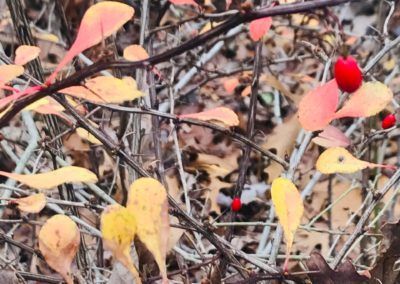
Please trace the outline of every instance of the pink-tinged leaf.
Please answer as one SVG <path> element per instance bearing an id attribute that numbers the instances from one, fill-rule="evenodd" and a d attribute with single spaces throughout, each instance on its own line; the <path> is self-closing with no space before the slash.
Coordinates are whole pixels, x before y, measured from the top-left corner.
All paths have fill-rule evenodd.
<path id="1" fill-rule="evenodd" d="M 40 48 L 35 46 L 21 45 L 16 50 L 16 54 L 15 59 L 14 61 L 16 65 L 23 65 L 33 60 L 39 56 L 40 52 Z"/>
<path id="2" fill-rule="evenodd" d="M 335 147 L 345 147 L 349 146 L 351 142 L 340 129 L 330 125 L 329 125 L 325 127 L 325 129 L 320 133 L 319 133 L 318 137 L 313 138 L 312 140 L 314 143 L 326 148 Z"/>
<path id="3" fill-rule="evenodd" d="M 391 90 L 385 85 L 380 82 L 376 81 L 374 82 L 368 82 L 363 84 L 358 90 L 351 94 L 349 98 L 345 103 L 343 107 L 335 113 L 335 118 L 350 117 L 367 117 L 372 116 L 382 111 L 393 98 L 393 94 Z"/>
<path id="4" fill-rule="evenodd" d="M 197 113 L 188 114 L 184 114 L 179 116 L 181 118 L 187 118 L 200 120 L 205 121 L 218 121 L 228 126 L 235 126 L 239 125 L 239 119 L 237 115 L 231 110 L 227 108 L 223 107 L 218 107 L 216 108 Z"/>
<path id="5" fill-rule="evenodd" d="M 122 27 L 122 26 L 134 16 L 134 9 L 126 4 L 112 1 L 105 1 L 93 5 L 87 10 L 82 19 L 77 36 L 75 41 L 65 56 L 47 80 L 47 84 L 51 84 L 60 70 L 66 65 L 77 55 L 87 49 L 99 43 Z"/>
<path id="6" fill-rule="evenodd" d="M 250 34 L 250 36 L 253 41 L 257 41 L 261 39 L 269 30 L 272 24 L 272 18 L 270 17 L 266 17 L 264 18 L 258 19 L 251 22 L 249 26 Z"/>
<path id="7" fill-rule="evenodd" d="M 299 105 L 298 115 L 300 123 L 304 129 L 311 131 L 322 130 L 335 116 L 335 112 L 338 105 L 339 99 L 339 89 L 335 79 L 334 79 L 311 91 L 304 96 Z"/>
<path id="8" fill-rule="evenodd" d="M 16 65 L 0 65 L 0 85 L 2 85 L 10 81 L 23 74 L 24 73 L 24 69 L 22 66 Z"/>
<path id="9" fill-rule="evenodd" d="M 224 87 L 227 92 L 228 93 L 230 94 L 234 93 L 235 89 L 239 84 L 239 81 L 237 77 L 233 77 L 235 78 L 231 78 L 224 80 Z"/>
<path id="10" fill-rule="evenodd" d="M 232 4 L 232 0 L 226 0 L 226 10 L 228 10 L 229 9 L 231 4 Z"/>
<path id="11" fill-rule="evenodd" d="M 149 56 L 147 52 L 142 46 L 138 45 L 130 45 L 126 47 L 123 52 L 123 56 L 126 60 L 131 61 L 137 61 L 147 59 Z"/>
<path id="12" fill-rule="evenodd" d="M 177 5 L 189 5 L 196 6 L 197 8 L 198 4 L 193 0 L 169 0 L 172 4 Z"/>

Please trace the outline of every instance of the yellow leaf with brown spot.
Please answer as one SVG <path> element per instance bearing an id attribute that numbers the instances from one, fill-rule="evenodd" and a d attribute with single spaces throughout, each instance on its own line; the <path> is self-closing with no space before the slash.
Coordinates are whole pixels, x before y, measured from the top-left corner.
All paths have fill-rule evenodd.
<path id="1" fill-rule="evenodd" d="M 131 184 L 128 195 L 127 207 L 133 214 L 137 223 L 137 233 L 141 241 L 145 244 L 149 251 L 153 254 L 154 258 L 158 265 L 164 282 L 168 281 L 165 262 L 168 243 L 169 227 L 168 213 L 167 194 L 166 190 L 160 182 L 152 178 L 140 178 Z"/>
<path id="2" fill-rule="evenodd" d="M 41 189 L 50 189 L 64 183 L 74 183 L 78 182 L 89 183 L 93 183 L 97 182 L 97 176 L 92 172 L 84 168 L 73 166 L 66 166 L 68 167 L 63 167 L 56 170 L 44 173 L 23 175 L 24 174 L 7 173 L 9 172 L 0 171 L 0 175 L 8 177 L 18 181 L 32 188 Z"/>
<path id="3" fill-rule="evenodd" d="M 280 177 L 275 179 L 272 184 L 271 190 L 272 200 L 280 223 L 283 229 L 284 234 L 286 241 L 286 258 L 284 266 L 285 271 L 287 271 L 288 259 L 293 244 L 294 238 L 295 233 L 300 224 L 301 220 L 304 210 L 302 199 L 295 185 L 288 179 Z"/>
<path id="4" fill-rule="evenodd" d="M 26 45 L 22 45 L 18 47 L 15 52 L 15 59 L 14 61 L 16 65 L 23 65 L 33 60 L 39 56 L 40 52 L 41 51 L 39 47 Z"/>
<path id="5" fill-rule="evenodd" d="M 18 209 L 25 212 L 30 213 L 37 213 L 41 211 L 46 205 L 46 198 L 44 194 L 42 193 L 37 193 L 39 194 L 34 194 L 27 197 L 20 198 L 12 200 L 10 203 L 15 204 L 17 204 Z"/>
<path id="6" fill-rule="evenodd" d="M 367 167 L 372 168 L 378 167 L 391 168 L 395 168 L 394 166 L 388 165 L 376 164 L 361 160 L 360 160 L 353 156 L 350 152 L 345 149 L 341 147 L 333 147 L 326 150 L 320 155 L 316 163 L 316 167 L 318 171 L 325 174 L 342 173 L 353 173 L 360 170 L 367 168 Z"/>
<path id="7" fill-rule="evenodd" d="M 200 120 L 205 121 L 216 121 L 221 122 L 227 126 L 229 127 L 231 126 L 235 126 L 239 125 L 239 119 L 236 113 L 235 113 L 231 110 L 225 107 L 218 107 L 216 108 L 197 113 L 185 114 L 180 115 L 179 117 L 182 118 L 187 118 Z"/>
<path id="8" fill-rule="evenodd" d="M 126 208 L 118 204 L 114 204 L 106 207 L 101 216 L 101 227 L 102 237 L 105 245 L 112 253 L 116 260 L 123 264 L 132 274 L 135 279 L 135 282 L 139 284 L 141 281 L 137 270 L 134 265 L 130 255 L 131 247 L 137 228 L 135 218 L 131 212 Z"/>
<path id="9" fill-rule="evenodd" d="M 73 284 L 73 280 L 71 274 L 71 264 L 78 250 L 80 242 L 80 233 L 76 224 L 68 217 L 61 214 L 57 214 L 48 219 L 39 232 L 39 248 L 48 265 L 62 276 L 68 284 Z"/>

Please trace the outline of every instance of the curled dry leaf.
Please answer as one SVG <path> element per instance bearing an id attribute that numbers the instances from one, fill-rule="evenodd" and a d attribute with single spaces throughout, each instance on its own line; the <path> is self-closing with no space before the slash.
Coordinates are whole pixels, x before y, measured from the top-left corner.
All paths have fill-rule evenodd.
<path id="1" fill-rule="evenodd" d="M 390 168 L 392 169 L 396 167 L 390 165 L 386 165 L 376 164 L 365 161 L 360 160 L 356 158 L 349 152 L 345 149 L 341 147 L 334 147 L 326 150 L 320 155 L 316 163 L 317 170 L 324 174 L 343 173 L 353 173 L 360 170 L 364 169 L 368 167 L 370 168 L 381 167 Z"/>
<path id="2" fill-rule="evenodd" d="M 10 81 L 23 74 L 24 73 L 24 69 L 22 66 L 18 65 L 0 65 L 0 85 L 2 85 Z"/>
<path id="3" fill-rule="evenodd" d="M 34 194 L 27 197 L 15 199 L 15 200 L 10 201 L 10 203 L 15 204 L 17 204 L 18 209 L 25 212 L 30 213 L 37 213 L 41 211 L 46 205 L 46 198 L 44 194 L 42 193 L 37 193 L 39 194 Z"/>
<path id="4" fill-rule="evenodd" d="M 141 281 L 138 272 L 133 263 L 130 254 L 132 241 L 133 241 L 137 228 L 135 218 L 131 212 L 126 208 L 118 204 L 114 204 L 106 207 L 101 216 L 101 228 L 102 236 L 105 246 L 112 252 L 113 256 L 127 268 L 132 274 L 137 284 L 141 283 Z"/>
<path id="5" fill-rule="evenodd" d="M 350 117 L 367 117 L 372 116 L 378 113 L 383 110 L 392 99 L 393 95 L 392 91 L 385 85 L 380 82 L 376 81 L 374 82 L 368 82 L 363 84 L 358 90 L 353 93 L 345 103 L 343 107 L 335 113 L 335 118 Z"/>
<path id="6" fill-rule="evenodd" d="M 309 276 L 312 281 L 312 283 L 325 284 L 337 283 L 348 284 L 366 283 L 371 278 L 364 275 L 359 274 L 356 270 L 353 264 L 348 260 L 342 263 L 338 266 L 337 270 L 332 270 L 323 257 L 318 252 L 313 252 L 310 256 L 306 263 L 309 271 L 320 271 L 320 273 L 310 273 Z"/>
<path id="7" fill-rule="evenodd" d="M 101 41 L 115 32 L 134 16 L 134 9 L 127 5 L 119 2 L 109 1 L 103 1 L 92 6 L 86 11 L 82 19 L 75 42 L 73 44 L 65 56 L 47 80 L 48 85 L 53 82 L 58 72 L 66 65 L 77 55 L 83 51 L 101 42 Z"/>
<path id="8" fill-rule="evenodd" d="M 149 56 L 146 50 L 140 45 L 133 44 L 135 45 L 130 45 L 125 48 L 123 52 L 123 56 L 126 60 L 131 61 L 137 61 L 147 59 Z"/>
<path id="9" fill-rule="evenodd" d="M 263 17 L 265 18 L 258 19 L 251 22 L 249 26 L 250 36 L 253 41 L 257 41 L 261 39 L 269 30 L 272 24 L 272 18 L 270 17 Z"/>
<path id="10" fill-rule="evenodd" d="M 225 107 L 218 107 L 216 108 L 197 113 L 188 114 L 184 114 L 179 116 L 181 118 L 187 118 L 200 120 L 205 121 L 218 121 L 230 127 L 231 126 L 235 126 L 239 125 L 239 119 L 237 115 L 231 110 Z"/>
<path id="11" fill-rule="evenodd" d="M 40 52 L 40 48 L 35 46 L 23 45 L 22 45 L 18 47 L 15 52 L 15 59 L 14 61 L 16 65 L 23 65 L 33 60 L 39 56 Z"/>
<path id="12" fill-rule="evenodd" d="M 0 171 L 0 175 L 8 177 L 16 180 L 32 188 L 41 189 L 50 189 L 64 183 L 73 183 L 78 182 L 89 183 L 93 183 L 97 182 L 97 176 L 92 172 L 84 168 L 73 166 L 67 166 L 56 170 L 44 173 L 24 175 L 20 174 L 11 173 Z"/>
<path id="13" fill-rule="evenodd" d="M 318 137 L 313 138 L 312 140 L 314 143 L 326 148 L 335 147 L 345 147 L 349 146 L 351 142 L 349 138 L 347 138 L 343 132 L 339 129 L 333 126 L 329 125 L 324 128 L 324 130 L 320 133 L 319 133 Z"/>
<path id="14" fill-rule="evenodd" d="M 300 223 L 303 214 L 304 208 L 303 204 L 302 199 L 295 185 L 288 179 L 280 177 L 275 179 L 272 184 L 271 190 L 272 200 L 280 223 L 283 229 L 284 234 L 286 241 L 286 258 L 284 266 L 284 270 L 287 271 L 289 256 L 294 239 L 294 235 Z"/>
<path id="15" fill-rule="evenodd" d="M 334 79 L 320 86 L 306 94 L 303 98 L 300 103 L 298 112 L 299 120 L 303 128 L 307 130 L 312 131 L 320 130 L 330 123 L 335 116 L 335 112 L 339 102 L 339 89 L 335 79 Z"/>
<path id="16" fill-rule="evenodd" d="M 166 190 L 160 182 L 152 178 L 140 178 L 131 184 L 128 195 L 127 207 L 133 214 L 137 223 L 137 233 L 140 239 L 146 246 L 149 251 L 153 254 L 154 258 L 158 265 L 162 275 L 164 284 L 168 282 L 165 262 L 168 243 L 169 227 L 168 213 L 167 196 Z"/>
<path id="17" fill-rule="evenodd" d="M 68 284 L 73 284 L 73 280 L 71 276 L 71 264 L 78 250 L 80 242 L 80 234 L 77 225 L 68 217 L 61 214 L 57 214 L 48 219 L 39 232 L 39 248 L 49 266 L 62 275 L 65 280 Z"/>
<path id="18" fill-rule="evenodd" d="M 142 92 L 137 89 L 136 83 L 133 78 L 129 79 L 128 78 L 120 79 L 114 77 L 108 76 L 99 76 L 94 78 L 90 79 L 85 83 L 85 87 L 81 86 L 74 86 L 70 87 L 60 90 L 60 92 L 71 96 L 87 100 L 96 103 L 121 103 L 125 101 L 133 100 L 144 95 Z"/>

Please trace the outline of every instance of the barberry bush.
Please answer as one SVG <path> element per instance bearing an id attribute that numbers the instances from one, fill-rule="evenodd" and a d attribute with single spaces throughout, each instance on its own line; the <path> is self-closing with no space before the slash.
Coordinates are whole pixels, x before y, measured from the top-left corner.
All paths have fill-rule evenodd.
<path id="1" fill-rule="evenodd" d="M 399 43 L 398 1 L 311 0 L 307 1 L 229 0 L 85 1 L 0 0 L 0 130 L 1 134 L 0 195 L 1 282 L 74 283 L 256 283 L 266 281 L 297 283 L 398 283 L 399 229 L 398 182 L 400 178 L 398 141 Z"/>

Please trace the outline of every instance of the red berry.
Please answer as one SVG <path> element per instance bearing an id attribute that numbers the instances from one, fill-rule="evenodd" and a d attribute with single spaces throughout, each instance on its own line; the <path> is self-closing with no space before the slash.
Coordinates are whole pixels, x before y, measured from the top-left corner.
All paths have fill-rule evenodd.
<path id="1" fill-rule="evenodd" d="M 390 114 L 386 116 L 382 121 L 382 127 L 383 129 L 387 129 L 393 127 L 396 123 L 396 118 L 394 114 Z"/>
<path id="2" fill-rule="evenodd" d="M 351 93 L 357 90 L 361 86 L 363 77 L 360 69 L 358 65 L 356 60 L 350 56 L 345 57 L 339 57 L 335 64 L 334 69 L 334 75 L 338 85 L 341 90 L 345 92 Z"/>
<path id="3" fill-rule="evenodd" d="M 239 197 L 235 197 L 232 202 L 231 205 L 231 210 L 235 212 L 238 212 L 241 208 L 241 201 Z"/>

